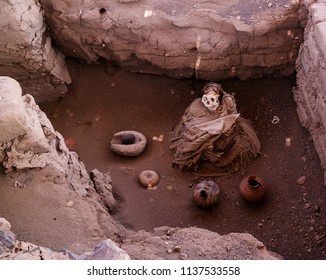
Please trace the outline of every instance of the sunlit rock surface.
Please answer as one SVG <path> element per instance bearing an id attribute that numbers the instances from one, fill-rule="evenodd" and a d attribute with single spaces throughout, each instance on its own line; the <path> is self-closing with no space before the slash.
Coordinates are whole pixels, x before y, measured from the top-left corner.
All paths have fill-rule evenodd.
<path id="1" fill-rule="evenodd" d="M 37 100 L 42 101 L 48 99 L 53 99 L 61 95 L 67 91 L 67 86 L 71 81 L 66 65 L 64 55 L 53 47 L 52 40 L 48 34 L 44 20 L 42 10 L 38 1 L 30 0 L 21 1 L 15 0 L 6 0 L 1 2 L 0 17 L 0 75 L 9 76 L 14 78 L 19 81 L 25 93 L 33 95 Z"/>
<path id="2" fill-rule="evenodd" d="M 325 143 L 326 131 L 326 53 L 326 1 L 304 1 L 309 10 L 309 14 L 307 26 L 305 30 L 305 42 L 302 44 L 297 62 L 297 87 L 294 91 L 294 97 L 297 104 L 297 111 L 302 125 L 307 128 L 310 132 L 321 161 L 322 166 L 324 170 L 325 186 L 326 184 L 326 147 Z"/>

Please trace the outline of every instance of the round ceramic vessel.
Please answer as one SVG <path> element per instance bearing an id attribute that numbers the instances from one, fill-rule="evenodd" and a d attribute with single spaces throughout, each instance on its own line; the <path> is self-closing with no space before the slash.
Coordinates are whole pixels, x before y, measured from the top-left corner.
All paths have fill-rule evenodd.
<path id="1" fill-rule="evenodd" d="M 249 202 L 256 203 L 262 201 L 266 196 L 267 192 L 266 185 L 265 181 L 261 178 L 253 174 L 251 174 L 243 179 L 240 183 L 239 188 L 240 195 L 247 201 Z"/>
<path id="2" fill-rule="evenodd" d="M 205 208 L 214 206 L 218 201 L 220 197 L 220 189 L 217 184 L 213 181 L 209 180 L 203 180 L 195 187 L 193 195 L 194 200 L 198 206 L 205 207 Z"/>

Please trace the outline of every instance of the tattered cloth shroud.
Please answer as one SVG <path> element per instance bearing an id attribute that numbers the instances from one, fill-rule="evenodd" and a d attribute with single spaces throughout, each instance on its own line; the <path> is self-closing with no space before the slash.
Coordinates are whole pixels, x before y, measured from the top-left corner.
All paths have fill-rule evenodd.
<path id="1" fill-rule="evenodd" d="M 204 174 L 210 176 L 218 176 L 228 174 L 236 171 L 241 173 L 245 172 L 249 163 L 260 154 L 260 143 L 258 138 L 249 121 L 240 117 L 236 110 L 234 98 L 229 94 L 225 94 L 220 108 L 212 112 L 207 109 L 203 104 L 200 98 L 195 99 L 186 110 L 180 121 L 172 131 L 170 148 L 174 156 L 173 164 L 180 169 L 198 171 L 201 163 L 210 163 L 209 170 L 213 174 Z M 234 104 L 234 108 L 229 107 L 230 104 Z M 230 99 L 234 101 L 230 103 Z"/>

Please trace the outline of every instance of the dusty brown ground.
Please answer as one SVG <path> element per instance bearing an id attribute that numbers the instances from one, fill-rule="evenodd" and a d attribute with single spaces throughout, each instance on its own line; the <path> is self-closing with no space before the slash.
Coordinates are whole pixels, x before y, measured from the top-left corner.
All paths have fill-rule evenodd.
<path id="1" fill-rule="evenodd" d="M 69 94 L 56 102 L 42 104 L 41 108 L 47 113 L 56 130 L 61 132 L 73 149 L 78 152 L 88 170 L 95 168 L 111 174 L 116 193 L 121 201 L 119 210 L 114 217 L 128 227 L 137 230 L 142 229 L 149 230 L 162 225 L 177 227 L 197 226 L 224 234 L 231 232 L 249 232 L 266 245 L 268 249 L 282 255 L 287 259 L 325 259 L 326 191 L 318 157 L 308 134 L 298 121 L 292 96 L 292 88 L 295 84 L 295 77 L 285 78 L 269 78 L 246 82 L 234 81 L 222 82 L 224 89 L 229 92 L 234 91 L 239 111 L 243 117 L 251 119 L 262 144 L 262 156 L 251 165 L 249 172 L 257 174 L 268 182 L 268 196 L 265 202 L 258 205 L 251 205 L 244 202 L 238 192 L 238 186 L 243 176 L 238 174 L 215 179 L 223 193 L 220 202 L 214 209 L 206 210 L 197 207 L 192 198 L 193 187 L 197 182 L 193 174 L 179 171 L 171 167 L 171 156 L 168 147 L 168 135 L 183 113 L 185 109 L 199 94 L 204 82 L 191 80 L 177 80 L 165 77 L 126 73 L 122 71 L 106 70 L 104 65 L 81 65 L 71 61 L 70 68 L 73 81 Z M 140 131 L 147 137 L 148 143 L 144 152 L 137 158 L 126 158 L 113 154 L 109 149 L 111 137 L 116 132 L 131 129 Z M 136 178 L 143 169 L 154 169 L 160 174 L 161 179 L 156 190 L 148 190 L 139 185 Z M 164 135 L 164 142 L 153 141 L 152 136 Z M 301 186 L 296 182 L 300 176 L 306 176 L 306 182 Z M 276 115 L 281 121 L 273 125 L 271 121 Z M 291 137 L 291 145 L 287 146 L 285 142 L 286 137 Z"/>

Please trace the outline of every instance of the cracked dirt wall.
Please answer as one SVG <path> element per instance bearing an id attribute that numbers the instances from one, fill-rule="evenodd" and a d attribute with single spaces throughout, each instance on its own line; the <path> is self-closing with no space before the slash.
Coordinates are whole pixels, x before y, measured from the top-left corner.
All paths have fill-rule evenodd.
<path id="1" fill-rule="evenodd" d="M 48 34 L 39 2 L 35 0 L 28 0 L 24 1 L 14 0 L 5 0 L 1 1 L 0 18 L 0 75 L 10 76 L 19 81 L 25 93 L 33 95 L 37 101 L 41 101 L 53 99 L 61 95 L 67 91 L 67 86 L 71 81 L 66 65 L 64 55 L 59 51 L 53 47 L 52 40 Z"/>
<path id="2" fill-rule="evenodd" d="M 274 74 L 285 75 L 293 74 L 295 70 L 294 66 L 303 33 L 299 23 L 298 12 L 300 1 L 296 0 L 264 1 L 242 0 L 220 1 L 198 1 L 188 0 L 180 2 L 171 0 L 163 1 L 123 1 L 115 0 L 111 1 L 49 0 L 41 0 L 42 6 L 45 10 L 45 16 L 53 37 L 60 48 L 66 55 L 83 59 L 88 62 L 93 62 L 101 58 L 118 65 L 128 70 L 147 73 L 165 74 L 175 77 L 193 77 L 210 80 L 219 80 L 229 78 L 250 79 Z"/>
<path id="3" fill-rule="evenodd" d="M 257 1 L 234 0 L 230 1 L 198 1 L 188 0 L 181 3 L 170 0 L 164 2 L 144 0 L 140 1 L 66 0 L 4 0 L 0 13 L 0 75 L 10 76 L 19 81 L 25 93 L 32 94 L 37 102 L 53 99 L 67 92 L 67 85 L 71 83 L 65 60 L 65 55 L 82 59 L 89 63 L 102 59 L 131 71 L 147 73 L 164 74 L 175 77 L 193 77 L 209 80 L 220 80 L 228 78 L 237 78 L 244 79 L 257 78 L 267 75 L 287 75 L 295 73 L 294 67 L 303 32 L 298 18 L 299 0 Z M 53 42 L 59 47 L 60 51 L 55 47 Z"/>

